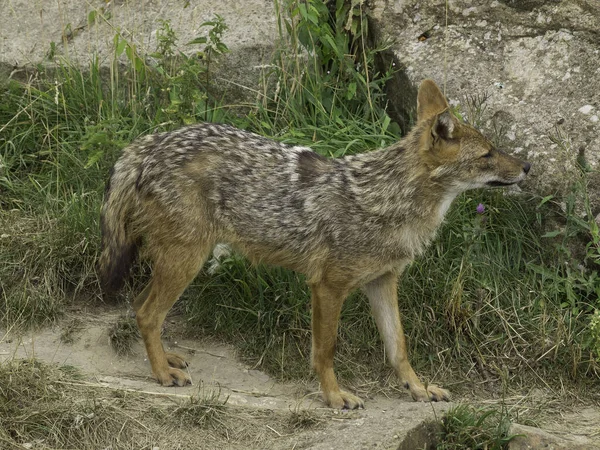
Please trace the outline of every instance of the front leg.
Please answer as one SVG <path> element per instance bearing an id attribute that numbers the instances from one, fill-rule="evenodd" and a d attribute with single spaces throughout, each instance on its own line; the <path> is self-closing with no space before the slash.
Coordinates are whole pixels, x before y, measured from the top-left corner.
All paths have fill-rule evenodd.
<path id="1" fill-rule="evenodd" d="M 319 378 L 323 399 L 328 406 L 339 409 L 343 408 L 354 409 L 363 406 L 363 402 L 360 398 L 340 389 L 335 375 L 333 366 L 338 327 L 338 323 L 342 305 L 347 295 L 347 289 L 336 289 L 328 286 L 323 283 L 311 284 L 312 304 L 312 364 Z"/>
<path id="2" fill-rule="evenodd" d="M 408 389 L 415 401 L 449 401 L 450 395 L 448 391 L 435 385 L 424 386 L 418 378 L 408 360 L 405 337 L 401 323 L 398 305 L 397 288 L 398 275 L 390 272 L 366 284 L 363 289 L 369 300 L 375 320 L 385 347 L 389 362 L 394 368 L 404 387 Z"/>

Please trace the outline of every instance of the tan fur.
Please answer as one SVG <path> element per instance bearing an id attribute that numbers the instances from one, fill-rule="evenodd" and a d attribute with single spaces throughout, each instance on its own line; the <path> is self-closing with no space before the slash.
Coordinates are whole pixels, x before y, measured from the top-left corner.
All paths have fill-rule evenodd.
<path id="1" fill-rule="evenodd" d="M 153 264 L 152 280 L 134 302 L 138 322 L 155 378 L 163 385 L 185 385 L 190 379 L 181 369 L 187 365 L 182 357 L 164 351 L 159 332 L 167 313 L 204 264 L 216 244 L 223 241 L 249 257 L 252 261 L 280 265 L 306 274 L 312 295 L 312 363 L 318 375 L 325 402 L 335 408 L 363 406 L 362 399 L 339 388 L 333 366 L 339 315 L 348 293 L 360 287 L 367 295 L 391 365 L 415 400 L 447 400 L 450 394 L 439 386 L 422 384 L 409 363 L 398 307 L 397 280 L 404 268 L 428 246 L 455 196 L 470 188 L 514 184 L 524 178 L 530 165 L 499 151 L 475 129 L 457 120 L 449 111 L 446 100 L 432 80 L 424 80 L 418 94 L 418 123 L 408 136 L 389 148 L 339 159 L 327 159 L 303 147 L 293 147 L 224 125 L 202 124 L 144 138 L 125 149 L 112 174 L 102 212 L 103 250 L 100 260 L 100 274 L 107 291 L 118 289 L 124 282 L 139 250 Z"/>

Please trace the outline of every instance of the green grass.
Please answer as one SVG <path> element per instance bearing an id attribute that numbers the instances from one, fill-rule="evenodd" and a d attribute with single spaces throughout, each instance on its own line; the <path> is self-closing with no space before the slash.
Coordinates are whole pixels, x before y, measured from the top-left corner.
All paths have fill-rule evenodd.
<path id="1" fill-rule="evenodd" d="M 566 285 L 575 281 L 566 279 L 561 267 L 554 265 L 556 255 L 541 236 L 552 211 L 549 207 L 538 207 L 539 199 L 526 196 L 507 196 L 501 191 L 483 191 L 461 196 L 451 210 L 448 219 L 431 248 L 411 265 L 402 276 L 399 291 L 399 302 L 412 361 L 418 372 L 426 374 L 431 379 L 457 383 L 473 377 L 491 382 L 484 388 L 510 386 L 515 389 L 540 382 L 558 390 L 557 381 L 584 380 L 595 368 L 595 362 L 583 356 L 585 328 L 590 310 L 580 310 L 576 315 L 564 305 Z M 302 276 L 279 268 L 253 267 L 236 256 L 224 259 L 215 274 L 202 273 L 182 298 L 190 326 L 234 343 L 240 347 L 250 362 L 284 379 L 310 377 L 310 297 Z M 362 382 L 374 379 L 386 379 L 390 371 L 385 363 L 382 346 L 366 300 L 361 293 L 355 293 L 347 301 L 343 308 L 336 361 L 338 373 L 344 379 Z M 581 302 L 594 300 L 593 285 L 582 284 L 577 294 Z M 484 215 L 477 214 L 476 207 L 480 202 L 487 206 Z M 539 223 L 535 219 L 542 210 Z"/>
<path id="2" fill-rule="evenodd" d="M 337 157 L 388 145 L 399 138 L 399 128 L 385 112 L 384 84 L 393 72 L 375 70 L 375 55 L 386 47 L 363 51 L 363 11 L 355 10 L 351 34 L 344 31 L 346 5 L 340 9 L 337 26 L 331 27 L 321 3 L 314 0 L 305 11 L 297 2 L 278 4 L 283 44 L 264 80 L 266 96 L 240 107 L 222 104 L 211 77 L 210 61 L 227 50 L 218 45 L 224 29 L 218 20 L 207 26 L 214 32 L 210 41 L 196 43 L 205 59 L 182 54 L 167 24 L 163 25 L 160 49 L 142 54 L 117 33 L 112 70 L 102 70 L 95 59 L 83 70 L 62 59 L 52 72 L 41 71 L 35 83 L 8 81 L 0 85 L 0 320 L 6 328 L 52 324 L 74 302 L 97 302 L 101 298 L 94 268 L 99 249 L 99 213 L 105 180 L 121 149 L 140 135 L 173 129 L 187 123 L 207 120 L 230 123 L 280 140 L 311 146 L 321 154 Z M 585 174 L 573 179 L 574 191 L 566 198 L 507 195 L 503 191 L 471 192 L 457 199 L 433 246 L 407 269 L 400 284 L 400 306 L 414 367 L 428 379 L 449 383 L 452 390 L 467 390 L 474 380 L 484 380 L 486 390 L 508 385 L 516 389 L 538 383 L 558 393 L 565 383 L 597 382 L 600 345 L 600 322 L 593 312 L 600 308 L 600 284 L 598 280 L 599 236 L 591 215 L 577 212 L 586 201 Z M 253 267 L 237 256 L 224 260 L 214 276 L 202 272 L 180 302 L 192 331 L 215 336 L 237 345 L 252 364 L 284 379 L 309 378 L 310 326 L 309 294 L 302 276 L 279 268 Z M 362 390 L 361 382 L 393 381 L 365 298 L 359 293 L 351 295 L 344 307 L 336 363 L 339 374 Z M 477 121 L 486 113 L 482 100 L 474 97 L 467 101 L 469 112 Z M 118 71 L 117 57 L 127 57 L 126 71 Z M 486 205 L 485 215 L 475 212 L 478 203 Z"/>
<path id="3" fill-rule="evenodd" d="M 506 413 L 495 409 L 485 409 L 477 408 L 466 405 L 459 405 L 447 412 L 442 421 L 442 426 L 440 442 L 435 448 L 439 450 L 503 450 L 508 448 L 508 444 L 512 437 L 508 434 L 510 422 Z"/>

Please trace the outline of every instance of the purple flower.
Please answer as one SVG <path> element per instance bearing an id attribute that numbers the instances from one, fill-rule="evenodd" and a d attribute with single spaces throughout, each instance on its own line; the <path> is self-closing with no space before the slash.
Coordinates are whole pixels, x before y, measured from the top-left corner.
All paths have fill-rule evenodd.
<path id="1" fill-rule="evenodd" d="M 476 212 L 479 214 L 483 214 L 485 211 L 485 206 L 481 203 L 480 202 L 476 208 Z"/>

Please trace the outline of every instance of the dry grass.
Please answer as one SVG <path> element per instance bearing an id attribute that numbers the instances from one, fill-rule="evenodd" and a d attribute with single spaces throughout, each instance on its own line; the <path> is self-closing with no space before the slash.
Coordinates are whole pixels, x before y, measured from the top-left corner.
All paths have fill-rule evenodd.
<path id="1" fill-rule="evenodd" d="M 131 408 L 127 408 L 125 399 L 110 395 L 105 395 L 72 383 L 79 378 L 77 372 L 68 367 L 59 367 L 47 365 L 34 360 L 4 362 L 0 367 L 0 443 L 8 448 L 13 448 L 19 445 L 29 444 L 37 448 L 64 448 L 95 449 L 110 446 L 114 448 L 148 448 L 157 439 L 149 428 L 141 422 L 139 414 L 132 414 Z"/>
<path id="2" fill-rule="evenodd" d="M 131 353 L 133 344 L 140 338 L 140 333 L 135 318 L 129 314 L 122 314 L 109 330 L 109 340 L 112 347 L 118 355 L 126 355 Z"/>
<path id="3" fill-rule="evenodd" d="M 0 364 L 0 448 L 71 449 L 151 449 L 156 447 L 173 449 L 256 448 L 274 448 L 276 440 L 291 436 L 298 431 L 317 426 L 322 422 L 321 413 L 304 411 L 284 412 L 236 407 L 227 404 L 228 398 L 221 395 L 220 389 L 212 389 L 201 385 L 196 394 L 189 397 L 116 388 L 87 381 L 74 367 L 49 365 L 36 360 L 12 360 Z"/>

